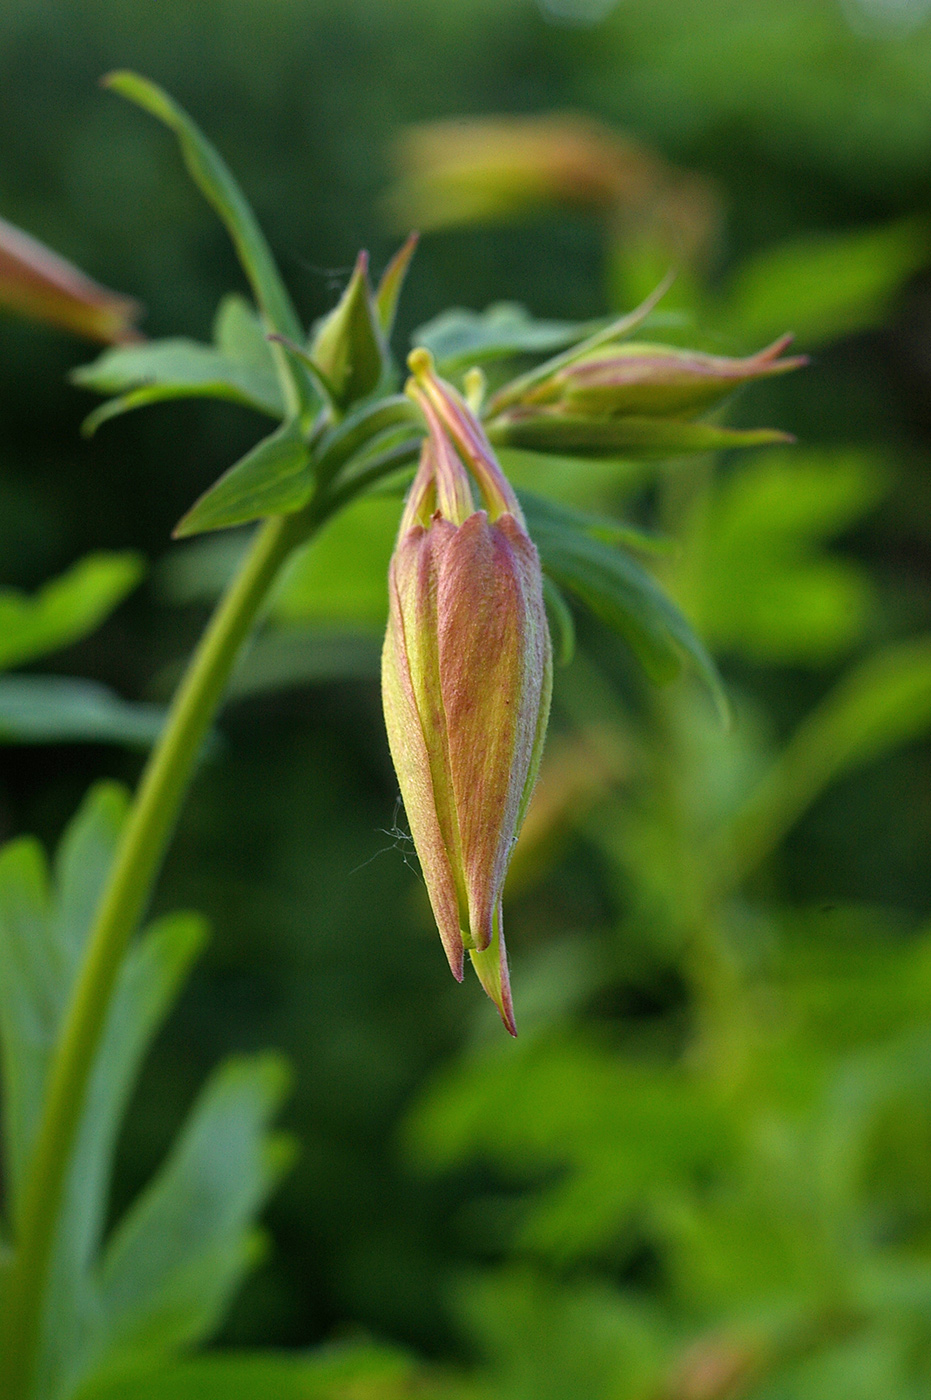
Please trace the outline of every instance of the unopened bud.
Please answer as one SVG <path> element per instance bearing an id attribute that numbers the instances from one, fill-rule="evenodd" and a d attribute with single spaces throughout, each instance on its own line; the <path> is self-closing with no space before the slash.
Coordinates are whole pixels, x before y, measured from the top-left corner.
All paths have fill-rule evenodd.
<path id="1" fill-rule="evenodd" d="M 486 427 L 492 442 L 541 450 L 602 454 L 626 452 L 635 455 L 653 455 L 739 444 L 754 445 L 786 440 L 787 435 L 767 429 L 744 431 L 699 424 L 695 421 L 743 383 L 785 373 L 806 363 L 805 356 L 780 357 L 792 337 L 787 336 L 748 358 L 727 358 L 663 345 L 635 342 L 604 344 L 578 355 L 565 355 L 550 373 L 538 372 L 501 389 L 487 404 Z"/>
<path id="2" fill-rule="evenodd" d="M 417 474 L 407 499 L 389 575 L 390 614 L 383 655 L 383 699 L 390 749 L 433 910 L 453 974 L 461 981 L 466 950 L 487 993 L 494 1000 L 508 1030 L 515 1033 L 502 922 L 502 893 L 509 859 L 533 789 L 547 725 L 552 679 L 551 648 L 544 607 L 540 563 L 515 495 L 497 463 L 480 424 L 453 388 L 435 375 L 429 353 L 419 349 L 408 360 L 414 375 L 407 391 L 423 411 L 428 429 Z M 475 509 L 469 472 L 481 493 L 483 508 Z"/>

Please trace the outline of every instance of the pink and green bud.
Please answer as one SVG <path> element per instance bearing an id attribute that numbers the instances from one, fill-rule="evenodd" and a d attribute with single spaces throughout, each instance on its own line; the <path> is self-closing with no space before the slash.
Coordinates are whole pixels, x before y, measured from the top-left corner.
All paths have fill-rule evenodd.
<path id="1" fill-rule="evenodd" d="M 695 422 L 742 384 L 792 371 L 807 362 L 804 356 L 780 357 L 792 337 L 786 336 L 755 355 L 744 358 L 727 358 L 663 345 L 635 342 L 606 344 L 561 360 L 549 374 L 531 375 L 501 389 L 486 406 L 486 428 L 493 443 L 543 450 L 603 454 L 614 452 L 648 456 L 740 445 L 756 445 L 787 440 L 786 435 L 769 429 L 743 431 Z"/>
<path id="2" fill-rule="evenodd" d="M 389 572 L 390 613 L 383 655 L 383 698 L 389 745 L 432 907 L 452 971 L 461 981 L 465 950 L 512 1035 L 515 1031 L 502 922 L 502 893 L 509 860 L 535 781 L 547 725 L 552 679 L 551 647 L 544 608 L 540 563 L 516 497 L 499 466 L 478 421 L 454 389 L 435 375 L 429 353 L 418 349 L 408 360 L 413 376 L 407 391 L 424 413 L 428 429 L 418 470 L 406 503 Z M 476 510 L 473 481 L 483 504 Z"/>

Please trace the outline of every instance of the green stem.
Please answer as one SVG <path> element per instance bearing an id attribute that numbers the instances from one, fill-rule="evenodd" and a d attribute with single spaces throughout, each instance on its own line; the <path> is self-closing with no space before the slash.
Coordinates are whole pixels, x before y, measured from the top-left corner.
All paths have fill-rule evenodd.
<path id="1" fill-rule="evenodd" d="M 296 544 L 306 539 L 319 519 L 308 512 L 295 516 L 271 518 L 260 528 L 241 569 L 219 605 L 193 657 L 172 704 L 164 730 L 146 765 L 99 909 L 51 1066 L 43 1114 L 22 1201 L 3 1324 L 5 1348 L 4 1400 L 28 1400 L 32 1390 L 45 1291 L 66 1174 L 89 1080 L 125 949 L 145 911 L 199 753 L 242 644 L 282 564 Z"/>

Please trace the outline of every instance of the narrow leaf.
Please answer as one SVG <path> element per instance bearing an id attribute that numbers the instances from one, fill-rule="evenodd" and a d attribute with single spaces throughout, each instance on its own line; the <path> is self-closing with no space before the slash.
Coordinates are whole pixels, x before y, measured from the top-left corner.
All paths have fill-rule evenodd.
<path id="1" fill-rule="evenodd" d="M 646 417 L 595 417 L 552 411 L 514 410 L 485 424 L 492 444 L 583 456 L 608 457 L 624 454 L 639 458 L 659 458 L 694 452 L 701 452 L 793 442 L 791 435 L 776 430 L 764 429 L 740 430 L 708 423 Z"/>
<path id="2" fill-rule="evenodd" d="M 543 597 L 552 641 L 554 662 L 557 667 L 563 667 L 571 663 L 575 650 L 575 625 L 571 611 L 561 591 L 547 574 L 543 577 Z"/>
<path id="3" fill-rule="evenodd" d="M 419 241 L 419 233 L 412 232 L 398 251 L 391 259 L 382 276 L 375 294 L 375 304 L 379 323 L 386 343 L 389 339 L 393 329 L 398 302 L 411 262 Z"/>
<path id="4" fill-rule="evenodd" d="M 261 228 L 238 184 L 219 154 L 184 110 L 160 87 L 139 75 L 128 71 L 110 73 L 103 81 L 104 85 L 136 104 L 163 122 L 177 137 L 189 173 L 227 228 L 259 305 L 273 328 L 298 340 L 301 336 L 300 325 Z"/>
<path id="5" fill-rule="evenodd" d="M 578 597 L 600 619 L 622 635 L 634 651 L 649 676 L 659 684 L 672 680 L 680 670 L 685 655 L 708 687 L 723 720 L 728 716 L 727 701 L 714 662 L 678 608 L 645 570 L 622 549 L 611 546 L 578 530 L 570 512 L 564 522 L 559 522 L 560 508 L 551 502 L 549 521 L 539 519 L 530 527 L 546 573 L 561 587 Z"/>
<path id="6" fill-rule="evenodd" d="M 154 744 L 164 723 L 165 711 L 161 706 L 126 701 L 104 685 L 78 678 L 55 676 L 14 675 L 0 677 L 0 744 L 97 743 L 114 743 L 143 748 Z"/>
<path id="7" fill-rule="evenodd" d="M 174 532 L 176 538 L 242 524 L 271 515 L 293 513 L 307 504 L 313 491 L 314 477 L 310 466 L 311 454 L 297 421 L 291 420 L 261 442 L 227 471 L 195 504 L 179 523 Z"/>
<path id="8" fill-rule="evenodd" d="M 0 589 L 0 670 L 19 665 L 72 643 L 94 630 L 137 584 L 143 573 L 143 561 L 138 554 L 98 552 L 85 557 L 56 579 L 51 580 L 32 596 L 10 589 Z"/>

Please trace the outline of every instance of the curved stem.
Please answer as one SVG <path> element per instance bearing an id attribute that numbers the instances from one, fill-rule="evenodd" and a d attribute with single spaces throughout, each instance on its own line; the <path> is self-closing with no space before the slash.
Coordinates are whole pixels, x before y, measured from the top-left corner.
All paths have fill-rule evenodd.
<path id="1" fill-rule="evenodd" d="M 9 1277 L 4 1319 L 4 1400 L 26 1400 L 31 1395 L 45 1292 L 65 1178 L 91 1072 L 125 949 L 144 913 L 200 751 L 241 646 L 280 567 L 296 544 L 307 538 L 319 518 L 307 511 L 298 516 L 272 518 L 259 528 L 251 549 L 216 611 L 195 652 L 174 699 L 161 736 L 146 765 L 97 914 L 51 1065 L 42 1119 L 23 1196 L 14 1259 Z"/>

